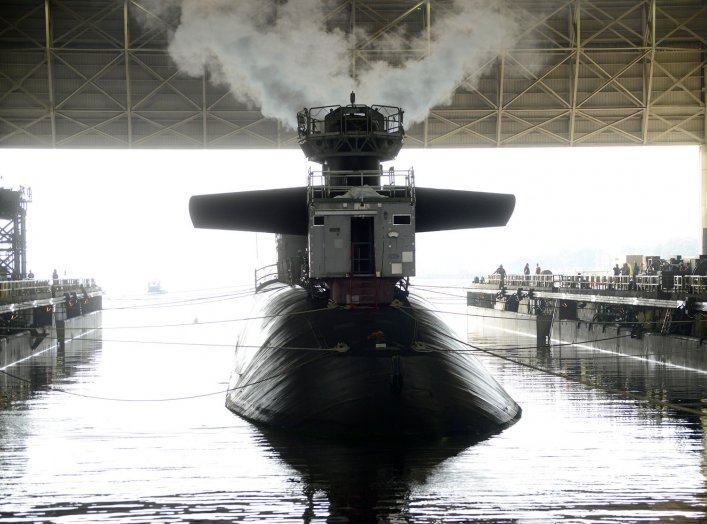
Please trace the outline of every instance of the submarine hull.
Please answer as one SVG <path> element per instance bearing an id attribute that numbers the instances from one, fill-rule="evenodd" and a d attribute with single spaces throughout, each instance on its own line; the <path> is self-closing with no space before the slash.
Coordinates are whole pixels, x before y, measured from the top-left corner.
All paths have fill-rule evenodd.
<path id="1" fill-rule="evenodd" d="M 412 297 L 387 305 L 367 308 L 317 307 L 303 289 L 284 286 L 259 293 L 257 312 L 239 340 L 235 366 L 226 400 L 227 409 L 254 423 L 274 428 L 309 434 L 356 437 L 436 436 L 467 435 L 484 436 L 500 430 L 516 421 L 522 410 L 443 322 L 427 308 L 421 298 Z"/>

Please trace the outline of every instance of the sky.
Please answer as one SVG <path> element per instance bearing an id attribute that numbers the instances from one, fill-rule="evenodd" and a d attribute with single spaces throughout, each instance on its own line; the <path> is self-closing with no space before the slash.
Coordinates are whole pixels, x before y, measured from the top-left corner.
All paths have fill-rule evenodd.
<path id="1" fill-rule="evenodd" d="M 274 235 L 194 229 L 189 218 L 188 202 L 190 195 L 305 185 L 308 163 L 299 150 L 247 151 L 243 150 L 195 151 L 173 150 L 34 150 L 0 149 L 0 185 L 6 188 L 31 187 L 32 197 L 27 214 L 28 267 L 39 278 L 48 278 L 54 268 L 68 277 L 93 277 L 111 295 L 145 292 L 149 279 L 160 279 L 167 290 L 191 290 L 252 283 L 254 268 L 274 262 Z M 416 186 L 512 193 L 516 195 L 516 208 L 507 227 L 418 234 L 416 246 L 417 275 L 468 278 L 492 273 L 501 262 L 510 273 L 520 273 L 525 262 L 558 272 L 607 270 L 627 254 L 697 256 L 701 233 L 699 148 L 695 146 L 655 147 L 474 149 L 437 150 L 403 149 L 395 161 L 384 164 L 399 169 L 415 168 Z"/>

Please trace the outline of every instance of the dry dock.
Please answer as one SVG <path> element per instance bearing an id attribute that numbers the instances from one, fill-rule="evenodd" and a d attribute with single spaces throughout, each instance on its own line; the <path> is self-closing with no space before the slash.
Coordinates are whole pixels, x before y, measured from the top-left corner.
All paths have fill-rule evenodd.
<path id="1" fill-rule="evenodd" d="M 55 280 L 36 280 L 4 281 L 0 282 L 0 372 L 20 361 L 43 352 L 55 346 L 63 346 L 66 341 L 79 337 L 88 331 L 100 327 L 102 304 L 102 292 L 92 279 L 59 279 Z"/>
<path id="2" fill-rule="evenodd" d="M 707 371 L 707 276 L 681 275 L 666 271 L 655 275 L 623 276 L 563 275 L 491 275 L 485 284 L 472 284 L 467 292 L 467 305 L 470 330 L 479 333 L 487 330 L 521 333 L 533 338 L 538 345 L 574 344 L 667 364 Z"/>

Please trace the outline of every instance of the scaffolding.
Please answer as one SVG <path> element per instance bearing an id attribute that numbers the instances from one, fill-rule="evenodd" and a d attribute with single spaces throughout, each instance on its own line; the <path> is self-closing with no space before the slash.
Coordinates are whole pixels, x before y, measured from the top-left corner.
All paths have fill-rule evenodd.
<path id="1" fill-rule="evenodd" d="M 22 187 L 18 190 L 0 188 L 0 280 L 20 280 L 27 277 L 26 244 L 26 211 L 27 203 L 31 201 L 31 191 Z"/>

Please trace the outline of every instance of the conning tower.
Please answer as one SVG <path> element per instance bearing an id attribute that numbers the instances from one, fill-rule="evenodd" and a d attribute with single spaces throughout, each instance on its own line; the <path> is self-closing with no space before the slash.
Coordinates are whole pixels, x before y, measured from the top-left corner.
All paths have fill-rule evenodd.
<path id="1" fill-rule="evenodd" d="M 394 159 L 404 143 L 403 112 L 399 107 L 357 105 L 352 94 L 351 105 L 316 107 L 302 110 L 297 114 L 299 143 L 308 159 L 321 165 L 321 170 L 309 170 L 307 186 L 192 196 L 188 205 L 194 227 L 272 233 L 277 235 L 277 264 L 258 269 L 255 275 L 255 290 L 265 289 L 270 283 L 279 282 L 303 287 L 315 298 L 330 299 L 341 305 L 387 304 L 407 293 L 408 277 L 415 275 L 415 233 L 506 225 L 513 211 L 516 199 L 513 195 L 448 189 L 416 187 L 413 170 L 383 169 L 381 163 Z"/>
<path id="2" fill-rule="evenodd" d="M 396 107 L 356 105 L 353 92 L 350 105 L 318 107 L 303 110 L 297 114 L 299 143 L 308 160 L 321 164 L 321 171 L 309 171 L 307 193 L 308 219 L 308 268 L 309 286 L 314 295 L 324 295 L 337 303 L 354 305 L 391 303 L 398 292 L 406 292 L 408 278 L 415 275 L 415 198 L 414 175 L 413 170 L 395 171 L 392 167 L 384 172 L 381 163 L 395 158 L 402 146 L 404 135 L 402 110 Z"/>

